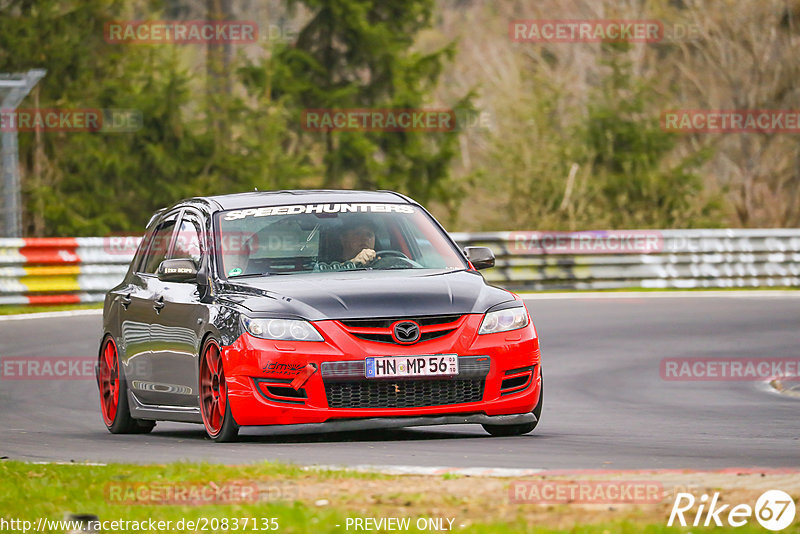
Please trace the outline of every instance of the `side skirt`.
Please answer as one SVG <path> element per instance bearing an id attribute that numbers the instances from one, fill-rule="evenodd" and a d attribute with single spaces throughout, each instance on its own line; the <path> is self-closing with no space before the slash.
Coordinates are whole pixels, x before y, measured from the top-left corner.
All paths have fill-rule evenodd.
<path id="1" fill-rule="evenodd" d="M 195 423 L 203 423 L 199 407 L 184 407 L 166 406 L 148 405 L 141 402 L 129 388 L 128 391 L 128 399 L 132 417 L 136 419 L 142 419 L 160 421 L 169 421 Z"/>

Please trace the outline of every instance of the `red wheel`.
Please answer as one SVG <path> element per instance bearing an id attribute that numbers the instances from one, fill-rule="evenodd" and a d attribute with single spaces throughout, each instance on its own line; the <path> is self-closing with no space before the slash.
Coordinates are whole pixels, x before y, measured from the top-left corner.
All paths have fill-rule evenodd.
<path id="1" fill-rule="evenodd" d="M 141 420 L 132 418 L 128 407 L 127 390 L 125 382 L 120 370 L 120 360 L 116 344 L 112 336 L 107 336 L 102 343 L 98 359 L 97 378 L 100 395 L 101 413 L 105 424 L 109 431 L 116 434 L 125 433 L 148 433 L 156 426 L 154 421 Z"/>
<path id="2" fill-rule="evenodd" d="M 104 345 L 101 350 L 99 361 L 99 379 L 101 410 L 105 424 L 110 427 L 114 422 L 117 413 L 119 397 L 119 373 L 117 347 L 112 338 L 108 336 Z"/>
<path id="3" fill-rule="evenodd" d="M 228 402 L 228 391 L 219 344 L 212 339 L 205 344 L 200 363 L 200 406 L 203 420 L 208 436 L 218 442 L 230 441 L 235 438 L 238 432 L 238 428 L 232 416 Z"/>

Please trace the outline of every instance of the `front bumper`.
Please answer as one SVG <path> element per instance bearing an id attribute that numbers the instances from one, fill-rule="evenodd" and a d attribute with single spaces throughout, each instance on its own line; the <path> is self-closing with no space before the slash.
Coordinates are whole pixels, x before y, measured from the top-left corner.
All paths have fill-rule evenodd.
<path id="1" fill-rule="evenodd" d="M 324 342 L 292 342 L 265 340 L 244 334 L 222 350 L 230 405 L 234 418 L 239 425 L 311 425 L 307 430 L 347 430 L 461 423 L 514 424 L 535 421 L 531 412 L 538 400 L 541 386 L 540 355 L 537 334 L 532 324 L 522 329 L 498 334 L 476 335 L 483 315 L 465 315 L 454 330 L 447 335 L 408 346 L 367 340 L 356 337 L 338 321 L 322 321 L 313 323 L 324 337 Z M 452 377 L 365 379 L 363 368 L 367 356 L 413 356 L 430 354 L 458 354 L 460 375 Z"/>
<path id="2" fill-rule="evenodd" d="M 320 423 L 304 423 L 289 425 L 281 428 L 288 431 L 302 433 L 331 432 L 339 432 L 396 428 L 452 424 L 473 424 L 512 425 L 536 422 L 536 418 L 531 412 L 520 414 L 490 416 L 483 414 L 440 416 L 383 417 L 348 419 L 335 419 Z"/>

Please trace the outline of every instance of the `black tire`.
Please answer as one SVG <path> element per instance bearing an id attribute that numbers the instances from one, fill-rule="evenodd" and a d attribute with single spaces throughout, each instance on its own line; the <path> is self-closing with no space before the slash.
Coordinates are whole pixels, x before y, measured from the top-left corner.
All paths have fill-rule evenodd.
<path id="1" fill-rule="evenodd" d="M 236 422 L 231 412 L 230 403 L 226 403 L 226 413 L 222 428 L 217 436 L 212 438 L 215 442 L 220 443 L 234 442 L 238 441 L 239 426 Z"/>
<path id="2" fill-rule="evenodd" d="M 224 367 L 221 356 L 219 343 L 210 337 L 204 344 L 201 353 L 199 379 L 199 397 L 201 414 L 206 432 L 209 438 L 219 443 L 236 441 L 238 437 L 239 427 L 232 415 L 228 395 L 228 390 L 225 380 Z M 212 413 L 218 409 L 221 389 L 224 389 L 224 397 L 225 407 L 221 422 L 216 425 L 214 419 L 218 416 L 219 412 L 212 418 Z M 215 360 L 216 370 L 212 370 L 209 364 L 210 359 Z M 216 351 L 216 357 L 213 357 L 213 353 L 209 354 L 209 351 Z M 204 380 L 208 380 L 208 383 L 204 385 Z"/>
<path id="3" fill-rule="evenodd" d="M 127 383 L 122 368 L 115 340 L 109 335 L 103 340 L 98 358 L 98 385 L 100 392 L 101 410 L 106 428 L 113 434 L 142 434 L 151 432 L 156 425 L 155 421 L 135 419 L 131 416 L 127 394 Z M 113 347 L 116 378 L 116 386 L 113 393 L 116 398 L 116 408 L 113 419 L 109 418 L 106 411 L 108 400 L 104 394 L 102 374 L 104 362 L 104 355 L 109 346 Z"/>
<path id="4" fill-rule="evenodd" d="M 486 432 L 495 437 L 504 437 L 524 435 L 534 430 L 540 421 L 543 403 L 543 378 L 542 378 L 540 390 L 540 394 L 538 402 L 532 412 L 536 418 L 536 422 L 510 425 L 482 425 Z"/>

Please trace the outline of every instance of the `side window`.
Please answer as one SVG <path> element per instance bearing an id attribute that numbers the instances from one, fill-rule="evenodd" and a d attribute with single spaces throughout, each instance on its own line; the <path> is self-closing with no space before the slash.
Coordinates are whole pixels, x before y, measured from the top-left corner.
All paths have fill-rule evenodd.
<path id="1" fill-rule="evenodd" d="M 145 256 L 155 228 L 148 228 L 137 247 L 132 263 L 135 266 L 133 270 L 135 272 L 141 272 L 143 265 L 143 260 Z"/>
<path id="2" fill-rule="evenodd" d="M 155 231 L 146 254 L 143 260 L 140 272 L 154 274 L 160 264 L 167 256 L 176 225 L 176 220 L 173 218 L 159 224 Z"/>
<path id="3" fill-rule="evenodd" d="M 183 217 L 172 254 L 170 255 L 170 259 L 182 259 L 189 258 L 193 260 L 199 265 L 202 256 L 201 237 L 202 234 L 199 221 L 194 217 L 190 215 Z"/>

